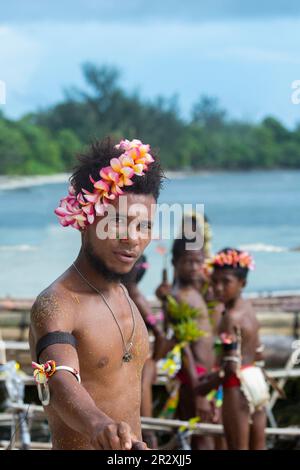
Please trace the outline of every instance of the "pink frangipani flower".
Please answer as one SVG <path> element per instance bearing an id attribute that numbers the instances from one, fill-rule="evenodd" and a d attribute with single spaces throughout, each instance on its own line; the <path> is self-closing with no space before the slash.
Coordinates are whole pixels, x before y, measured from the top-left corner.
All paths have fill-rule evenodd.
<path id="1" fill-rule="evenodd" d="M 87 218 L 82 209 L 81 205 L 76 196 L 74 188 L 71 185 L 69 188 L 69 194 L 65 198 L 61 199 L 59 207 L 55 209 L 55 214 L 57 215 L 62 226 L 67 226 L 71 225 L 77 229 L 82 229 L 86 227 Z"/>

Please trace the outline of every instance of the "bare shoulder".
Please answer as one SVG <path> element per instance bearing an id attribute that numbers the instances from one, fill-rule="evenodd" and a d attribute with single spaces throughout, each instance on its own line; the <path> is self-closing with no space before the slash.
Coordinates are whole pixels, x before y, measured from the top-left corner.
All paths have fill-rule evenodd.
<path id="1" fill-rule="evenodd" d="M 207 309 L 206 304 L 202 296 L 196 289 L 191 287 L 191 288 L 178 289 L 176 293 L 176 297 L 179 302 L 184 302 L 188 303 L 191 307 L 197 308 L 203 310 L 207 311 L 205 310 Z"/>
<path id="2" fill-rule="evenodd" d="M 254 324 L 258 324 L 258 320 L 257 319 L 255 310 L 251 301 L 247 299 L 241 299 L 241 302 L 239 308 L 239 316 L 243 319 L 246 324 L 250 323 Z"/>
<path id="3" fill-rule="evenodd" d="M 244 299 L 240 299 L 237 309 L 232 312 L 232 319 L 236 325 L 233 326 L 240 328 L 241 331 L 244 338 L 249 337 L 249 338 L 257 335 L 259 329 L 259 325 L 254 308 L 253 307 L 251 301 Z"/>
<path id="4" fill-rule="evenodd" d="M 54 283 L 49 287 L 39 294 L 34 303 L 31 310 L 31 332 L 35 337 L 35 334 L 44 333 L 48 331 L 61 330 L 68 331 L 72 331 L 74 318 L 72 305 L 72 301 L 65 288 L 58 283 Z"/>

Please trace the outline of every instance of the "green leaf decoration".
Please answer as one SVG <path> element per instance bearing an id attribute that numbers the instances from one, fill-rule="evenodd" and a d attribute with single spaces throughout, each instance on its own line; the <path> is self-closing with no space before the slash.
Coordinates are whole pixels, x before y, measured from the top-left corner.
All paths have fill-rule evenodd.
<path id="1" fill-rule="evenodd" d="M 201 315 L 201 311 L 199 309 L 192 307 L 185 302 L 178 302 L 170 294 L 167 298 L 167 312 L 174 331 L 175 336 L 178 341 L 191 342 L 198 340 L 199 338 L 208 335 L 205 331 L 199 329 L 196 319 L 198 317 Z"/>
<path id="2" fill-rule="evenodd" d="M 178 303 L 172 296 L 168 295 L 167 298 L 167 310 L 170 320 L 176 322 L 180 321 L 184 321 L 195 318 L 200 317 L 201 313 L 199 309 L 192 307 L 187 303 L 183 301 Z"/>

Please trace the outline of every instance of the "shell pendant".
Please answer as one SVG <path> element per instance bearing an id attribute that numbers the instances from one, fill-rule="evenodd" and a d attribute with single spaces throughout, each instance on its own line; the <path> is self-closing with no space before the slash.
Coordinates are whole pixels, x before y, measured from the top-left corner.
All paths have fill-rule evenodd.
<path id="1" fill-rule="evenodd" d="M 122 358 L 123 362 L 130 362 L 132 359 L 132 354 L 129 352 L 133 345 L 133 344 L 134 343 L 130 342 L 126 351 Z"/>
<path id="2" fill-rule="evenodd" d="M 132 354 L 128 352 L 126 352 L 123 356 L 122 360 L 124 361 L 122 362 L 130 362 L 132 359 Z"/>

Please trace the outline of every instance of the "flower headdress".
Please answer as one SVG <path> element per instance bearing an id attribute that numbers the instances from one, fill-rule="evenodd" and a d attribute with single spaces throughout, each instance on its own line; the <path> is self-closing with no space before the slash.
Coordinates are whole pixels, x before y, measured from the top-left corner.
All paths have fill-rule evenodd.
<path id="1" fill-rule="evenodd" d="M 218 267 L 222 267 L 227 266 L 225 267 L 240 268 L 246 268 L 250 270 L 253 270 L 255 266 L 254 261 L 251 255 L 247 252 L 243 251 L 239 252 L 233 249 L 234 250 L 229 250 L 223 251 L 215 255 L 212 259 L 208 261 L 208 266 L 211 268 Z"/>
<path id="2" fill-rule="evenodd" d="M 143 176 L 154 159 L 150 153 L 150 145 L 144 144 L 139 140 L 135 139 L 131 141 L 127 140 L 122 140 L 114 147 L 124 152 L 117 158 L 112 158 L 109 166 L 102 168 L 99 172 L 100 179 L 96 181 L 90 176 L 90 180 L 93 185 L 93 192 L 90 192 L 83 188 L 76 196 L 74 186 L 69 186 L 69 191 L 67 196 L 61 199 L 59 207 L 55 209 L 55 214 L 57 215 L 62 226 L 71 226 L 76 229 L 81 230 L 94 222 L 96 215 L 100 216 L 104 214 L 106 208 L 110 201 L 123 194 L 122 187 L 134 185 L 132 179 L 134 175 Z"/>

